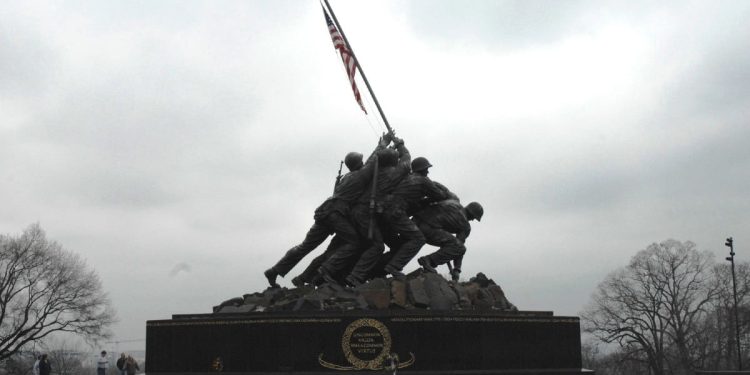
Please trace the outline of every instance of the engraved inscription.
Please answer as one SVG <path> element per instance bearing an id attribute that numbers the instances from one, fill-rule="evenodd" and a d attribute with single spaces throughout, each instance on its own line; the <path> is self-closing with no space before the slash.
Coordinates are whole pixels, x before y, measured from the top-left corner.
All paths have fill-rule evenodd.
<path id="1" fill-rule="evenodd" d="M 342 337 L 342 348 L 346 358 L 356 369 L 381 369 L 386 356 L 390 353 L 391 345 L 391 338 L 390 333 L 385 325 L 379 321 L 374 319 L 364 318 L 352 322 L 346 329 Z"/>

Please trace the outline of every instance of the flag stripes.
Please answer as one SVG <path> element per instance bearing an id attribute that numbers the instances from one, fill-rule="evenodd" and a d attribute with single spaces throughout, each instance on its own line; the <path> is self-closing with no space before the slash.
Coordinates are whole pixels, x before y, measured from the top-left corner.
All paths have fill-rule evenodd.
<path id="1" fill-rule="evenodd" d="M 331 38 L 335 49 L 339 52 L 346 70 L 353 92 L 355 98 L 361 109 L 367 114 L 367 112 L 362 102 L 361 95 L 357 87 L 355 80 L 356 68 L 357 70 L 355 58 L 352 52 L 347 48 L 346 43 L 325 9 L 324 7 L 323 10 Z"/>

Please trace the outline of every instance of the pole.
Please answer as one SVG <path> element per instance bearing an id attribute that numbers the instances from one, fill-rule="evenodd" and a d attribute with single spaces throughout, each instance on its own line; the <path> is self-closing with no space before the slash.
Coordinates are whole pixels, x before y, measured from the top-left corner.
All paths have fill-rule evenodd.
<path id="1" fill-rule="evenodd" d="M 372 186 L 369 205 L 369 219 L 367 239 L 372 240 L 373 238 L 373 234 L 375 222 L 374 223 L 375 218 L 376 204 L 377 184 L 379 169 L 378 158 L 375 156 L 372 182 Z"/>
<path id="2" fill-rule="evenodd" d="M 730 247 L 730 257 L 726 257 L 726 260 L 730 261 L 731 265 L 733 285 L 734 309 L 735 322 L 736 340 L 737 351 L 738 369 L 740 371 L 742 371 L 741 349 L 740 346 L 740 332 L 738 314 L 737 290 L 736 285 L 735 266 L 734 259 L 735 253 L 733 249 L 733 237 L 728 237 L 724 245 Z"/>
<path id="3" fill-rule="evenodd" d="M 327 0 L 323 0 L 327 8 L 331 15 L 333 21 L 335 25 L 342 37 L 347 48 L 351 53 L 354 58 L 355 63 L 370 94 L 387 129 L 389 133 L 394 133 L 390 126 L 382 109 L 369 83 L 358 59 L 347 39 L 330 5 Z"/>

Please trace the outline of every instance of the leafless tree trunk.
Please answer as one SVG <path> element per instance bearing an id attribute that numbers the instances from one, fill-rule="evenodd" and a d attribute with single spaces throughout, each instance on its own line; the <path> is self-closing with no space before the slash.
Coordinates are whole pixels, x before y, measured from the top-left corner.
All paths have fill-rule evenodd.
<path id="1" fill-rule="evenodd" d="M 70 332 L 81 335 L 88 339 L 96 339 L 108 336 L 108 327 L 115 319 L 110 303 L 95 272 L 87 267 L 84 261 L 78 256 L 64 249 L 58 243 L 48 241 L 43 230 L 36 224 L 26 229 L 21 236 L 0 236 L 0 361 L 12 355 L 29 343 L 41 340 L 55 332 Z"/>

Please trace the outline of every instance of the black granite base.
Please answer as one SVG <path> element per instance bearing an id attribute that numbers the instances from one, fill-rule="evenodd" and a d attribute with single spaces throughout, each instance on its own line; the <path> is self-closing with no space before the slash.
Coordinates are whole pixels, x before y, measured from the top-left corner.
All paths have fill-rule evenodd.
<path id="1" fill-rule="evenodd" d="M 175 315 L 171 320 L 147 321 L 146 371 L 150 375 L 182 373 L 197 374 L 224 372 L 243 374 L 329 374 L 382 372 L 392 357 L 398 356 L 398 372 L 422 374 L 582 374 L 579 323 L 578 317 L 556 317 L 549 313 L 532 312 L 506 313 L 491 311 L 449 311 L 445 312 L 388 310 L 371 312 L 359 311 L 332 313 L 261 313 L 230 315 L 222 314 Z"/>

